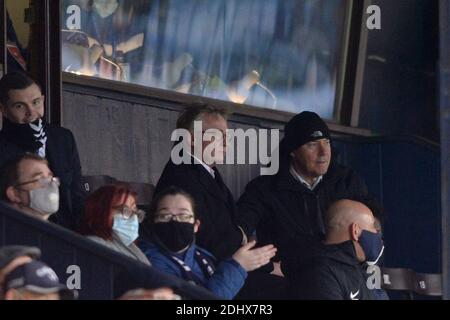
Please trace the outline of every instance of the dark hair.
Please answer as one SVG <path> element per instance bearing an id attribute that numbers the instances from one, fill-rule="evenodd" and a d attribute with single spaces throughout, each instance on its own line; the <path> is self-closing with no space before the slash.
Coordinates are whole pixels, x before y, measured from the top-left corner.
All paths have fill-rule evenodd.
<path id="1" fill-rule="evenodd" d="M 154 195 L 148 214 L 145 219 L 142 225 L 141 231 L 144 236 L 151 237 L 152 231 L 152 227 L 155 215 L 157 211 L 160 201 L 167 196 L 172 196 L 181 195 L 187 198 L 191 205 L 194 218 L 196 217 L 195 210 L 195 201 L 193 197 L 189 193 L 178 187 L 174 186 L 171 186 Z"/>
<path id="2" fill-rule="evenodd" d="M 79 230 L 79 233 L 83 235 L 94 235 L 106 240 L 111 240 L 112 236 L 113 216 L 114 208 L 123 205 L 129 196 L 137 197 L 137 193 L 133 192 L 128 184 L 120 182 L 114 184 L 103 186 L 94 192 L 87 198 Z M 120 202 L 121 198 L 124 201 Z"/>
<path id="3" fill-rule="evenodd" d="M 205 114 L 222 116 L 226 120 L 228 116 L 228 112 L 223 108 L 218 107 L 211 105 L 201 103 L 203 104 L 194 104 L 188 107 L 180 116 L 177 121 L 177 129 L 184 129 L 191 130 L 193 126 L 194 121 L 199 120 L 201 116 Z"/>
<path id="4" fill-rule="evenodd" d="M 6 193 L 8 188 L 11 186 L 15 186 L 19 181 L 19 167 L 22 162 L 27 160 L 31 160 L 45 162 L 48 166 L 48 163 L 46 159 L 34 154 L 28 153 L 25 154 L 8 161 L 4 164 L 0 170 L 0 200 L 9 201 Z"/>
<path id="5" fill-rule="evenodd" d="M 193 197 L 187 192 L 180 188 L 175 186 L 170 186 L 157 194 L 153 197 L 149 213 L 149 218 L 153 221 L 155 215 L 157 211 L 159 203 L 161 202 L 161 200 L 167 196 L 172 196 L 181 195 L 187 198 L 191 205 L 194 216 L 195 218 L 195 201 Z"/>
<path id="6" fill-rule="evenodd" d="M 29 87 L 35 83 L 41 91 L 40 85 L 24 72 L 16 71 L 15 72 L 11 72 L 2 77 L 0 81 L 0 104 L 6 106 L 9 100 L 9 91 L 14 90 L 20 90 L 25 89 Z"/>

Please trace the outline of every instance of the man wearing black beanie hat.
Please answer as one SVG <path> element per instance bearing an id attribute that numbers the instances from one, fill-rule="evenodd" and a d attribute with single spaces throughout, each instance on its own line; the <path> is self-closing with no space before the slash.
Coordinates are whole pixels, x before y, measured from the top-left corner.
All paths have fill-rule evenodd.
<path id="1" fill-rule="evenodd" d="M 319 183 L 321 178 L 328 170 L 331 158 L 330 135 L 329 130 L 326 124 L 316 113 L 306 111 L 297 115 L 289 121 L 285 128 L 285 135 L 280 145 L 280 150 L 282 161 L 286 161 L 292 158 L 291 172 L 295 178 L 306 185 L 311 190 Z"/>
<path id="2" fill-rule="evenodd" d="M 323 240 L 325 230 L 323 213 L 334 200 L 367 197 L 368 192 L 365 183 L 356 173 L 332 160 L 330 141 L 330 133 L 326 124 L 316 113 L 305 111 L 292 118 L 285 127 L 285 135 L 280 144 L 280 168 L 277 174 L 272 176 L 260 176 L 249 183 L 246 188 L 238 203 L 238 223 L 249 237 L 256 232 L 259 244 L 272 243 L 278 248 L 278 257 L 281 261 L 282 272 L 289 278 L 289 273 L 297 269 L 313 246 Z"/>
<path id="3" fill-rule="evenodd" d="M 284 130 L 285 134 L 280 147 L 283 152 L 290 152 L 294 150 L 308 142 L 323 139 L 330 139 L 330 134 L 327 124 L 314 112 L 305 111 L 293 117 L 286 125 Z"/>

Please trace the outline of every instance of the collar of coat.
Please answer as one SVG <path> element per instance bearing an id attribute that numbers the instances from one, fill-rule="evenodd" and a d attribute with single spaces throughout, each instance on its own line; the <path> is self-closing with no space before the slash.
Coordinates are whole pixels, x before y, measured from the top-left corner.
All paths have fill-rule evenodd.
<path id="1" fill-rule="evenodd" d="M 213 196 L 224 201 L 227 206 L 230 206 L 230 201 L 228 192 L 221 190 L 215 178 L 211 176 L 211 174 L 206 170 L 202 164 L 195 162 L 193 158 L 190 159 L 194 162 L 189 166 L 193 166 L 198 178 L 198 182 L 205 188 L 205 190 Z"/>
<path id="2" fill-rule="evenodd" d="M 353 241 L 349 240 L 338 244 L 328 244 L 330 245 L 322 244 L 317 247 L 313 255 L 313 257 L 317 259 L 324 258 L 335 261 L 339 263 L 357 267 L 362 266 L 362 264 L 358 261 L 355 247 Z"/>
<path id="3" fill-rule="evenodd" d="M 280 190 L 287 190 L 316 194 L 320 190 L 323 185 L 331 181 L 335 180 L 338 176 L 339 169 L 339 165 L 336 161 L 332 160 L 329 167 L 327 173 L 323 177 L 320 183 L 312 190 L 309 189 L 293 177 L 290 172 L 289 169 L 290 164 L 281 166 L 276 176 L 276 188 Z"/>

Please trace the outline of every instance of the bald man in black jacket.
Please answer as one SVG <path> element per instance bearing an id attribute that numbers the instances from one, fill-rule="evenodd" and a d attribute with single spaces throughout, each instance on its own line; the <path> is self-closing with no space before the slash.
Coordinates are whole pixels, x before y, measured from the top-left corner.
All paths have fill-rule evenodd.
<path id="1" fill-rule="evenodd" d="M 331 205 L 326 215 L 326 233 L 324 242 L 313 249 L 310 256 L 299 266 L 297 271 L 291 279 L 291 286 L 294 297 L 301 299 L 326 300 L 372 300 L 376 298 L 367 284 L 366 266 L 363 262 L 376 263 L 381 256 L 384 249 L 382 239 L 376 227 L 376 221 L 370 209 L 362 203 L 349 200 L 339 200 Z"/>

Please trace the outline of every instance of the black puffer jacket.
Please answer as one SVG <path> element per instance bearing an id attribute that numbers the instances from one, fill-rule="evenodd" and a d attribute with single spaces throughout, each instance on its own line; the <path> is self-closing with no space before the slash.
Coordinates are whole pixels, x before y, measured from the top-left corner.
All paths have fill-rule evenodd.
<path id="1" fill-rule="evenodd" d="M 288 165 L 280 168 L 279 173 L 273 176 L 261 176 L 255 179 L 248 184 L 244 193 L 238 201 L 238 224 L 243 228 L 247 235 L 252 235 L 255 230 L 260 244 L 273 243 L 278 249 L 278 255 L 281 260 L 284 274 L 289 277 L 290 265 L 298 265 L 307 251 L 315 244 L 321 241 L 324 235 L 324 214 L 331 203 L 340 199 L 359 199 L 367 196 L 367 187 L 361 178 L 353 171 L 336 163 L 332 162 L 327 173 L 317 187 L 312 191 L 307 188 L 291 176 Z"/>
<path id="2" fill-rule="evenodd" d="M 311 258 L 306 261 L 298 270 L 295 276 L 291 278 L 291 290 L 293 297 L 298 299 L 313 300 L 373 300 L 374 298 L 366 283 L 365 266 L 359 263 L 356 257 L 356 252 L 352 241 L 347 241 L 343 243 L 335 245 L 317 245 L 312 253 Z"/>

